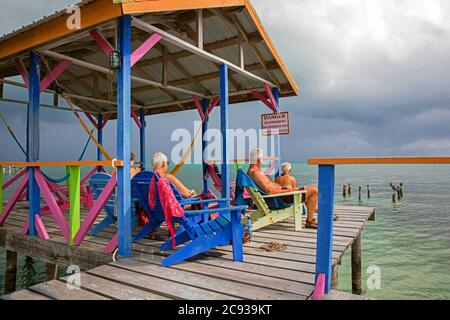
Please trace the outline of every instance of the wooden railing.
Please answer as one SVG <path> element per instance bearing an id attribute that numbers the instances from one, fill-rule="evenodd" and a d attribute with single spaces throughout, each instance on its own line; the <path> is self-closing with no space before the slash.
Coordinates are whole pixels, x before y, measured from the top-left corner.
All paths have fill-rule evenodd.
<path id="1" fill-rule="evenodd" d="M 325 277 L 325 287 L 323 292 L 318 294 L 328 293 L 331 289 L 332 265 L 333 227 L 334 205 L 335 177 L 335 165 L 401 165 L 420 164 L 427 165 L 450 164 L 450 157 L 376 157 L 374 158 L 315 158 L 307 160 L 309 165 L 319 165 L 319 201 L 318 224 L 316 262 L 316 288 L 320 288 L 317 284 L 323 279 L 323 274 Z"/>
<path id="2" fill-rule="evenodd" d="M 88 179 L 101 168 L 110 166 L 117 167 L 123 167 L 123 160 L 114 160 L 112 161 L 71 161 L 49 162 L 0 162 L 0 225 L 2 225 L 5 221 L 18 201 L 24 197 L 25 193 L 28 193 L 29 199 L 29 217 L 27 226 L 29 234 L 34 236 L 38 235 L 42 238 L 48 239 L 48 235 L 42 222 L 40 216 L 41 194 L 42 194 L 50 212 L 54 217 L 61 231 L 71 245 L 73 245 L 75 236 L 80 227 L 80 204 L 83 200 L 88 201 L 88 192 L 81 187 L 87 183 Z M 67 174 L 63 179 L 68 181 L 69 188 L 68 189 L 68 201 L 62 196 L 63 192 L 57 183 L 53 183 L 45 177 L 41 170 L 42 167 L 65 167 Z M 18 167 L 23 169 L 3 185 L 3 167 L 9 167 L 11 166 Z M 17 181 L 21 181 L 13 193 L 5 208 L 3 208 L 3 191 Z M 81 179 L 80 172 L 81 167 L 94 167 L 85 177 Z M 62 212 L 69 207 L 69 223 L 67 223 Z"/>

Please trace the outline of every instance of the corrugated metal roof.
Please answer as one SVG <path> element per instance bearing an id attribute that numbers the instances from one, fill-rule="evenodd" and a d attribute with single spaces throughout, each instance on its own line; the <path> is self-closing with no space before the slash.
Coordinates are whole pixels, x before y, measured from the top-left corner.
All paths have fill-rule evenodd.
<path id="1" fill-rule="evenodd" d="M 210 48 L 210 52 L 234 64 L 239 65 L 239 31 L 227 17 L 235 17 L 249 35 L 253 35 L 252 44 L 244 44 L 245 64 L 253 74 L 270 81 L 274 79 L 282 85 L 282 96 L 295 95 L 295 89 L 291 86 L 288 77 L 269 48 L 269 44 L 264 41 L 266 35 L 262 34 L 245 7 L 226 9 L 217 9 L 208 12 L 208 16 L 204 21 L 204 38 L 205 48 Z M 162 46 L 166 47 L 170 55 L 168 73 L 169 85 L 206 94 L 219 94 L 218 65 L 184 50 L 163 40 L 158 46 L 145 55 L 139 64 L 141 69 L 134 68 L 133 74 L 157 82 L 163 82 L 162 57 Z M 70 93 L 104 99 L 114 99 L 114 93 L 110 91 L 113 84 L 113 77 L 100 74 L 95 82 L 93 71 L 73 65 L 58 79 Z M 179 102 L 186 108 L 195 107 L 191 104 L 183 101 L 189 99 L 191 94 L 164 89 L 160 89 L 140 83 L 133 82 L 132 87 L 133 104 L 149 107 L 158 105 L 152 112 L 167 112 L 180 110 Z M 67 44 L 62 43 L 52 50 L 85 61 L 108 68 L 108 57 L 102 54 L 98 47 L 88 33 L 90 29 L 78 31 L 79 38 Z M 179 37 L 194 33 L 196 28 L 195 19 L 187 20 L 179 20 L 195 16 L 195 11 L 175 11 L 155 14 L 137 14 L 139 18 L 154 24 Z M 256 80 L 231 72 L 230 79 L 231 103 L 256 99 L 244 92 L 239 95 L 232 94 L 238 90 L 262 90 L 262 84 Z M 4 39 L 9 38 L 45 23 L 67 12 L 63 10 L 8 35 Z M 0 61 L 0 77 L 17 75 L 13 59 Z M 91 110 L 96 107 L 100 112 L 113 109 L 114 106 L 76 100 L 79 107 Z M 109 21 L 97 26 L 112 42 L 115 33 L 114 24 Z M 268 75 L 251 46 L 254 46 L 270 70 Z M 133 40 L 133 49 L 137 48 L 147 36 L 140 31 L 139 40 Z M 79 5 L 84 6 L 97 0 L 82 1 Z M 167 104 L 166 108 L 160 108 L 160 104 Z M 195 43 L 195 39 L 189 39 L 190 43 Z M 180 34 L 180 30 L 184 30 L 185 34 Z M 48 58 L 54 64 L 58 62 Z M 217 10 L 222 13 L 216 16 Z"/>

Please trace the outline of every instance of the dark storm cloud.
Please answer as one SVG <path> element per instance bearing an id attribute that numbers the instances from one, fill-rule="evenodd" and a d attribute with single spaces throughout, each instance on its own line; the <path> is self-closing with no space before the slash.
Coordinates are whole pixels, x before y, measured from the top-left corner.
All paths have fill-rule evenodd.
<path id="1" fill-rule="evenodd" d="M 294 161 L 316 156 L 429 155 L 450 154 L 450 58 L 450 2 L 443 0 L 284 0 L 274 9 L 273 0 L 253 0 L 254 4 L 276 46 L 301 88 L 301 97 L 282 100 L 282 108 L 291 112 L 292 136 L 283 137 L 283 156 Z M 85 137 L 69 113 L 42 111 L 42 148 L 48 158 L 73 159 L 82 147 Z M 71 1 L 16 1 L 2 0 L 0 33 L 5 33 L 73 2 Z M 149 117 L 148 147 L 149 153 L 159 150 L 170 153 L 170 137 L 173 129 L 183 127 L 193 131 L 193 125 L 186 125 L 186 119 L 198 120 L 194 112 Z M 259 114 L 269 111 L 260 104 L 251 103 L 231 107 L 231 127 L 260 127 Z M 1 107 L 23 139 L 26 107 L 1 104 Z M 2 127 L 0 148 L 3 158 L 14 158 L 20 155 Z M 115 152 L 115 129 L 113 125 L 107 129 L 105 143 L 111 154 Z M 218 127 L 217 113 L 213 118 L 211 126 Z M 94 157 L 95 151 L 91 145 L 88 156 Z M 137 140 L 133 139 L 133 149 L 137 150 Z M 138 137 L 134 129 L 133 137 Z"/>

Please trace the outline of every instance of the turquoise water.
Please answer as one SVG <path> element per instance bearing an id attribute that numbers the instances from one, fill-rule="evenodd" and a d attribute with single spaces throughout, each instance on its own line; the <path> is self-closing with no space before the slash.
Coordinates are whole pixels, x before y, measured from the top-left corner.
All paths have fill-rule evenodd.
<path id="1" fill-rule="evenodd" d="M 368 223 L 363 233 L 362 246 L 363 272 L 363 285 L 366 296 L 381 299 L 450 299 L 450 166 L 340 166 L 336 168 L 336 203 L 352 205 L 372 206 L 376 208 L 376 221 Z M 17 285 L 20 288 L 45 280 L 44 264 L 20 257 Z M 188 186 L 202 190 L 201 166 L 192 165 L 185 167 L 179 176 Z M 299 164 L 293 166 L 297 181 L 303 185 L 317 184 L 317 168 Z M 340 268 L 339 281 L 339 290 L 351 292 L 350 251 L 344 258 Z M 365 284 L 369 276 L 366 271 L 369 266 L 378 266 L 381 272 L 381 286 L 379 290 L 369 290 Z M 403 201 L 392 204 L 390 182 L 397 184 L 403 181 L 405 193 Z M 371 185 L 372 195 L 369 201 L 364 193 L 360 204 L 358 198 L 358 186 L 363 186 L 364 191 L 367 184 Z M 344 199 L 342 195 L 342 184 L 352 184 L 352 196 Z M 4 251 L 0 250 L 0 288 L 3 288 Z"/>

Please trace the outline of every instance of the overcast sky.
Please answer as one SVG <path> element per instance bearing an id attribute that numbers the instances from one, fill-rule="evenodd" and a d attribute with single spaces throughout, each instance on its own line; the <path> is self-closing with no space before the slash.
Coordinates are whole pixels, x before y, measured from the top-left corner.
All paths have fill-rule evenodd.
<path id="1" fill-rule="evenodd" d="M 292 136 L 283 137 L 283 157 L 291 161 L 303 161 L 309 157 L 334 156 L 450 155 L 450 0 L 280 0 L 275 7 L 272 0 L 253 0 L 254 4 L 277 48 L 301 88 L 301 96 L 282 100 L 282 109 L 291 112 Z M 43 109 L 41 113 L 41 160 L 69 160 L 77 158 L 84 144 L 85 136 L 71 114 Z M 0 33 L 6 33 L 74 2 L 65 0 L 2 0 L 0 15 Z M 191 125 L 186 127 L 187 118 L 198 119 L 194 112 L 148 117 L 149 128 L 147 137 L 149 153 L 159 150 L 171 153 L 170 135 L 174 128 L 184 127 L 193 130 Z M 260 119 L 255 114 L 268 112 L 262 104 L 252 103 L 232 107 L 230 126 L 236 128 L 259 127 Z M 25 141 L 25 107 L 0 103 L 0 110 L 10 121 L 21 141 Z M 0 152 L 2 160 L 24 160 L 22 155 L 4 128 L 0 127 Z M 115 154 L 115 123 L 106 130 L 106 148 Z M 95 148 L 91 145 L 87 158 L 95 159 Z M 20 93 L 7 88 L 6 95 L 18 97 Z M 218 126 L 217 114 L 212 121 L 212 126 Z M 132 148 L 138 150 L 137 143 Z"/>

